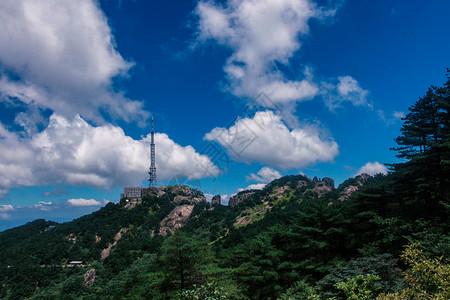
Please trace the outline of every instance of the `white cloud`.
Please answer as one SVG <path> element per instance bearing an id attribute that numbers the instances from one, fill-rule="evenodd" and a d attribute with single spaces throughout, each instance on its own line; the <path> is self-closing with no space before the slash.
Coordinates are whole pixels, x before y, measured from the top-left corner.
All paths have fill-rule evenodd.
<path id="1" fill-rule="evenodd" d="M 9 214 L 5 213 L 0 213 L 0 219 L 7 220 L 11 219 L 11 216 Z"/>
<path id="2" fill-rule="evenodd" d="M 207 202 L 211 202 L 211 201 L 214 196 L 213 194 L 205 193 L 204 195 L 207 201 Z"/>
<path id="3" fill-rule="evenodd" d="M 394 111 L 393 116 L 395 119 L 401 119 L 405 117 L 405 113 L 400 111 Z"/>
<path id="4" fill-rule="evenodd" d="M 248 118 L 240 119 L 230 128 L 215 128 L 210 132 L 205 135 L 206 140 L 216 141 L 226 148 L 231 158 L 235 160 L 248 163 L 257 162 L 281 169 L 290 169 L 301 168 L 319 162 L 326 162 L 333 161 L 334 157 L 338 155 L 338 145 L 333 139 L 326 136 L 324 132 L 314 125 L 306 125 L 291 130 L 282 122 L 281 117 L 276 115 L 271 111 L 261 111 L 256 113 L 253 119 Z"/>
<path id="5" fill-rule="evenodd" d="M 363 106 L 367 107 L 371 109 L 373 108 L 372 104 L 369 102 L 368 97 L 369 92 L 361 87 L 357 81 L 353 77 L 349 76 L 341 76 L 337 78 L 337 84 L 333 83 L 322 83 L 322 91 L 325 103 L 330 110 L 333 110 L 340 106 L 344 102 L 349 102 L 356 106 Z"/>
<path id="6" fill-rule="evenodd" d="M 230 0 L 224 5 L 217 4 L 212 0 L 207 1 L 200 1 L 196 9 L 196 13 L 198 17 L 198 35 L 197 44 L 212 40 L 233 50 L 232 55 L 227 59 L 224 69 L 229 84 L 228 87 L 233 94 L 246 98 L 252 98 L 262 92 L 268 95 L 274 102 L 281 103 L 311 99 L 319 93 L 319 86 L 314 82 L 308 68 L 298 75 L 299 79 L 290 80 L 277 68 L 277 64 L 289 64 L 289 60 L 301 46 L 301 38 L 305 37 L 309 31 L 308 23 L 312 18 L 320 19 L 334 14 L 335 10 L 325 10 L 318 8 L 311 0 L 280 0 L 276 1 L 264 0 L 257 1 L 249 0 Z"/>
<path id="7" fill-rule="evenodd" d="M 282 176 L 279 171 L 276 170 L 269 167 L 262 167 L 257 173 L 257 174 L 252 173 L 248 176 L 245 178 L 249 181 L 256 181 L 262 183 L 268 183 L 272 181 L 281 177 Z"/>
<path id="8" fill-rule="evenodd" d="M 245 188 L 238 188 L 238 192 L 244 191 L 247 190 L 261 190 L 267 185 L 263 183 L 259 183 L 257 184 L 252 184 L 248 186 Z"/>
<path id="9" fill-rule="evenodd" d="M 15 208 L 11 205 L 0 205 L 0 219 L 6 220 L 11 219 L 11 216 L 6 212 L 10 212 L 15 210 Z"/>
<path id="10" fill-rule="evenodd" d="M 359 175 L 365 173 L 372 176 L 380 173 L 386 175 L 388 172 L 388 170 L 386 166 L 378 162 L 368 162 L 358 170 L 358 172 L 354 175 Z"/>
<path id="11" fill-rule="evenodd" d="M 0 212 L 1 212 L 4 213 L 2 212 L 14 211 L 14 207 L 11 205 L 0 205 Z"/>
<path id="12" fill-rule="evenodd" d="M 196 46 L 207 44 L 212 41 L 231 49 L 232 53 L 225 63 L 224 68 L 226 80 L 225 88 L 234 95 L 247 99 L 254 99 L 262 106 L 266 108 L 272 108 L 279 105 L 283 107 L 292 103 L 310 100 L 317 96 L 321 96 L 331 111 L 345 101 L 357 106 L 373 107 L 368 100 L 368 91 L 360 87 L 358 81 L 350 76 L 343 76 L 327 79 L 323 82 L 318 82 L 314 77 L 313 66 L 305 62 L 306 67 L 288 76 L 278 67 L 281 65 L 290 66 L 290 61 L 300 50 L 304 41 L 309 35 L 309 21 L 314 20 L 324 20 L 335 15 L 337 8 L 330 8 L 320 7 L 312 0 L 279 0 L 275 1 L 267 0 L 229 0 L 222 4 L 218 4 L 213 0 L 199 1 L 195 12 L 198 18 Z M 264 93 L 270 100 L 270 104 L 258 97 L 259 93 Z M 287 118 L 293 118 L 288 113 Z"/>
<path id="13" fill-rule="evenodd" d="M 37 208 L 43 211 L 48 211 L 52 209 L 53 202 L 49 202 L 39 201 L 38 204 L 34 205 L 34 208 Z"/>
<path id="14" fill-rule="evenodd" d="M 143 110 L 143 103 L 126 99 L 122 93 L 113 90 L 112 79 L 118 76 L 125 76 L 133 64 L 125 60 L 117 51 L 113 35 L 107 19 L 96 1 L 88 0 L 71 1 L 67 0 L 5 0 L 0 2 L 0 22 L 3 26 L 0 32 L 0 45 L 8 45 L 0 48 L 0 101 L 18 101 L 50 109 L 69 118 L 79 114 L 86 119 L 103 122 L 99 109 L 115 118 L 121 118 L 127 121 L 136 121 L 142 124 L 149 114 Z"/>
<path id="15" fill-rule="evenodd" d="M 87 199 L 80 198 L 76 199 L 71 199 L 67 200 L 68 203 L 73 206 L 98 206 L 102 205 L 102 203 L 93 199 Z"/>
<path id="16" fill-rule="evenodd" d="M 89 124 L 79 116 L 69 120 L 59 115 L 53 114 L 46 129 L 30 138 L 21 137 L 8 131 L 0 123 L 0 137 L 3 141 L 0 145 L 0 189 L 6 193 L 9 188 L 20 186 L 28 186 L 59 183 L 74 185 L 83 185 L 101 188 L 110 188 L 116 186 L 139 185 L 148 177 L 147 172 L 150 164 L 149 157 L 149 149 L 150 135 L 139 140 L 135 140 L 125 135 L 122 129 L 111 125 L 93 126 Z M 200 178 L 219 175 L 219 171 L 208 156 L 198 154 L 192 146 L 180 146 L 163 133 L 155 133 L 155 139 L 157 156 L 156 161 L 158 180 L 163 181 L 181 174 L 195 178 Z"/>

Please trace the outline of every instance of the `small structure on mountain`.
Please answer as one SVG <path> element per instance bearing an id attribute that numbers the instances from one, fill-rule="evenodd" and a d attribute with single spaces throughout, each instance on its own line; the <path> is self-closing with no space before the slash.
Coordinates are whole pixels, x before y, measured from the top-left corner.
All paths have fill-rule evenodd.
<path id="1" fill-rule="evenodd" d="M 120 199 L 135 200 L 139 200 L 141 199 L 142 187 L 124 187 L 124 192 L 120 194 Z"/>

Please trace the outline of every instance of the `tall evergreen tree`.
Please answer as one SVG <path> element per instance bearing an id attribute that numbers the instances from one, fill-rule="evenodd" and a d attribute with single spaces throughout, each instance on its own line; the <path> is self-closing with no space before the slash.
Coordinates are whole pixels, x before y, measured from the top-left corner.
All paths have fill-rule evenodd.
<path id="1" fill-rule="evenodd" d="M 397 157 L 405 160 L 403 162 L 392 165 L 397 174 L 396 175 L 400 190 L 409 191 L 413 191 L 407 194 L 403 193 L 403 197 L 407 197 L 417 203 L 417 200 L 422 201 L 430 207 L 436 208 L 439 203 L 448 201 L 449 189 L 448 174 L 449 176 L 449 154 L 450 150 L 449 143 L 449 125 L 450 77 L 448 73 L 448 82 L 442 87 L 431 86 L 425 96 L 420 98 L 414 105 L 409 108 L 409 112 L 403 120 L 404 122 L 401 129 L 402 135 L 395 139 L 399 147 L 391 148 L 398 152 Z"/>

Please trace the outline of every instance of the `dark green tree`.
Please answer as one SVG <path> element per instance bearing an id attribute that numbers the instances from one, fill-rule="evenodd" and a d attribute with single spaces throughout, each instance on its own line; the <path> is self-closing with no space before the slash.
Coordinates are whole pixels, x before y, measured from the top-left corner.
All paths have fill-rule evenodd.
<path id="1" fill-rule="evenodd" d="M 195 283 L 201 283 L 203 280 L 200 270 L 200 266 L 205 263 L 204 260 L 205 245 L 192 239 L 182 231 L 177 231 L 174 235 L 167 239 L 162 246 L 161 253 L 162 251 L 161 261 L 166 277 L 170 282 L 167 283 L 174 288 L 186 289 Z"/>
<path id="2" fill-rule="evenodd" d="M 420 98 L 414 105 L 409 108 L 409 112 L 403 119 L 403 124 L 401 128 L 401 135 L 394 140 L 399 146 L 392 149 L 398 152 L 397 157 L 405 161 L 392 165 L 399 183 L 397 192 L 416 204 L 421 201 L 430 208 L 437 208 L 439 204 L 447 202 L 450 188 L 449 179 L 449 159 L 450 155 L 449 124 L 450 80 L 450 73 L 447 77 L 448 81 L 443 87 L 430 87 L 425 96 Z"/>

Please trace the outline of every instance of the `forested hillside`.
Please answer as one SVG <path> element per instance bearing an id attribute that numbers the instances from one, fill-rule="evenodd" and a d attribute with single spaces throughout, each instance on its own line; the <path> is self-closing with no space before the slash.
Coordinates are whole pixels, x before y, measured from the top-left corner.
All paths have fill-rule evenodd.
<path id="1" fill-rule="evenodd" d="M 413 299 L 450 299 L 450 217 L 450 78 L 443 87 L 433 87 L 408 110 L 395 150 L 401 162 L 392 165 L 389 175 L 369 176 L 365 174 L 347 180 L 336 188 L 331 178 L 311 179 L 303 175 L 287 176 L 273 181 L 262 190 L 243 191 L 232 198 L 229 206 L 207 203 L 202 193 L 186 186 L 171 186 L 148 189 L 141 201 L 122 201 L 116 204 L 110 203 L 98 211 L 70 222 L 62 224 L 40 220 L 0 233 L 0 297 L 6 299 L 32 298 L 37 299 L 130 299 Z"/>

